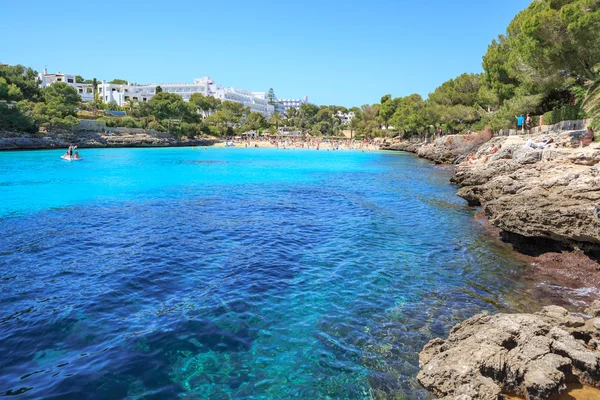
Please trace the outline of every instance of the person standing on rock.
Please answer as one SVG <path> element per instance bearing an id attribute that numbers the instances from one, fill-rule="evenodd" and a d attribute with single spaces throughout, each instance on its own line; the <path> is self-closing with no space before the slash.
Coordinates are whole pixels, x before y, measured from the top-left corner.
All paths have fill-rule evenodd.
<path id="1" fill-rule="evenodd" d="M 527 134 L 531 134 L 532 123 L 532 119 L 530 115 L 531 114 L 527 114 L 527 117 L 525 121 L 525 129 L 527 133 Z"/>
<path id="2" fill-rule="evenodd" d="M 521 115 L 516 117 L 517 121 L 517 133 L 521 132 L 523 127 L 524 119 L 525 119 L 523 115 L 521 113 Z"/>

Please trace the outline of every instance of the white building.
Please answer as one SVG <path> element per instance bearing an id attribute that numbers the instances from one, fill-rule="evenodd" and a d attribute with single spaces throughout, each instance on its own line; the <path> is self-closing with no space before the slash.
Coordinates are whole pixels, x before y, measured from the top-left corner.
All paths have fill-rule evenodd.
<path id="1" fill-rule="evenodd" d="M 340 119 L 343 125 L 346 125 L 350 123 L 350 122 L 355 116 L 354 112 L 350 111 L 349 113 L 344 113 L 340 111 L 337 111 L 337 113 L 333 115 Z"/>
<path id="2" fill-rule="evenodd" d="M 308 102 L 308 98 L 309 97 L 305 96 L 301 99 L 282 99 L 277 101 L 282 104 L 285 110 L 292 107 L 298 109 L 299 109 L 302 104 L 307 104 Z"/>
<path id="3" fill-rule="evenodd" d="M 43 88 L 57 82 L 62 82 L 66 83 L 70 86 L 75 87 L 78 91 L 83 101 L 93 101 L 93 88 L 91 84 L 77 83 L 75 75 L 65 74 L 58 72 L 54 74 L 48 74 L 46 69 L 44 69 L 43 73 L 39 74 L 39 79 L 41 83 L 41 87 Z"/>
<path id="4" fill-rule="evenodd" d="M 148 102 L 156 93 L 156 87 L 160 86 L 163 92 L 179 94 L 185 101 L 189 101 L 192 94 L 197 93 L 217 98 L 223 101 L 231 101 L 241 103 L 253 112 L 258 112 L 269 118 L 276 108 L 269 104 L 264 92 L 251 92 L 231 87 L 225 87 L 217 84 L 207 76 L 198 79 L 194 79 L 193 83 L 179 83 L 133 84 L 129 82 L 125 84 L 114 84 L 108 83 L 104 80 L 98 83 L 98 98 L 107 103 L 114 101 L 121 107 L 130 101 Z M 75 75 L 61 74 L 49 74 L 45 71 L 40 76 L 42 88 L 56 82 L 64 82 L 76 88 L 84 101 L 93 101 L 93 88 L 91 84 L 80 84 L 76 83 Z"/>

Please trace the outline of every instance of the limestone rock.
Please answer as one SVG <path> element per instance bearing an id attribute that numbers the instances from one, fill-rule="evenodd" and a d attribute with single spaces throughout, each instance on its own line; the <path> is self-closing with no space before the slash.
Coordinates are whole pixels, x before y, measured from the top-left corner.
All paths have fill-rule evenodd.
<path id="1" fill-rule="evenodd" d="M 600 331 L 591 323 L 585 323 L 581 317 L 570 313 L 560 307 L 550 306 L 535 314 L 517 314 L 477 315 L 455 326 L 446 340 L 434 339 L 427 344 L 420 355 L 421 371 L 418 376 L 419 383 L 442 400 L 497 400 L 501 393 L 509 391 L 529 399 L 548 399 L 561 393 L 569 382 L 579 382 L 598 385 L 600 381 L 600 352 L 590 343 L 600 337 Z"/>

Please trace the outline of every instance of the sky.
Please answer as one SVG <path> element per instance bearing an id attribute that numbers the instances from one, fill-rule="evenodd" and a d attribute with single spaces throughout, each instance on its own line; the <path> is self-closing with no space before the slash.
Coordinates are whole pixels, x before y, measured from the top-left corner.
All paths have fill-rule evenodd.
<path id="1" fill-rule="evenodd" d="M 528 6 L 531 0 L 403 0 L 339 1 L 321 0 L 279 1 L 197 0 L 93 1 L 69 0 L 53 3 L 30 0 L 5 2 L 0 8 L 0 63 L 21 64 L 43 71 L 68 73 L 107 81 L 118 78 L 140 83 L 185 82 L 208 75 L 218 84 L 253 91 L 267 91 L 272 87 L 279 99 L 308 97 L 311 103 L 351 107 L 375 103 L 386 93 L 396 97 L 417 93 L 425 97 L 443 82 L 466 72 L 473 73 L 482 72 L 481 59 L 492 40 L 505 31 L 508 24 L 517 13 Z"/>

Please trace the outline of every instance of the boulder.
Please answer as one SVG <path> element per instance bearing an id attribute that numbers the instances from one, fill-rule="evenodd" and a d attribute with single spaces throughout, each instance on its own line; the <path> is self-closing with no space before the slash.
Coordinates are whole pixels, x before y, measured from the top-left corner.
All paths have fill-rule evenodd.
<path id="1" fill-rule="evenodd" d="M 581 316 L 575 315 L 560 307 L 550 306 L 535 314 L 517 314 L 477 315 L 455 326 L 446 340 L 434 339 L 426 345 L 420 355 L 419 362 L 421 370 L 417 377 L 420 384 L 439 398 L 445 400 L 497 400 L 502 393 L 515 393 L 527 399 L 549 399 L 565 390 L 566 383 L 577 382 L 593 385 L 600 385 L 600 352 L 594 344 L 600 340 L 600 331 L 590 320 L 585 322 Z M 600 304 L 595 305 L 592 312 L 600 312 Z"/>

